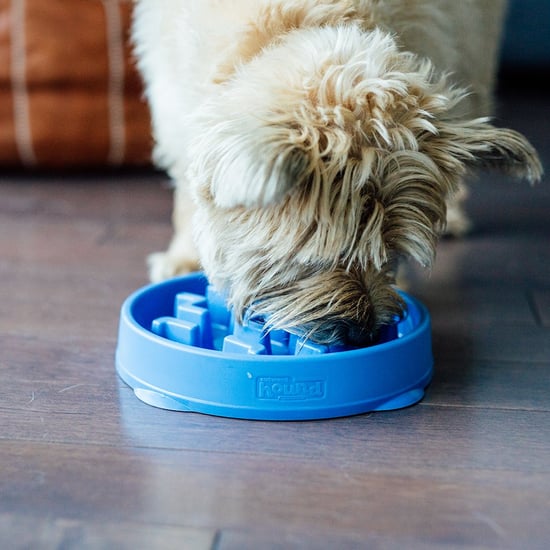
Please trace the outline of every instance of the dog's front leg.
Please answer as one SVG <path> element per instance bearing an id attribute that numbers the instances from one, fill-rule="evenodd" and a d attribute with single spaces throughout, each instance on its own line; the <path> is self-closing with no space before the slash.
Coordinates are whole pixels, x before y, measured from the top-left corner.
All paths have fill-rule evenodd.
<path id="1" fill-rule="evenodd" d="M 151 254 L 148 259 L 149 277 L 152 282 L 158 282 L 182 274 L 198 270 L 199 266 L 198 254 L 194 244 L 192 224 L 195 206 L 186 185 L 179 184 L 175 189 L 174 198 L 173 220 L 174 232 L 170 245 L 166 251 Z"/>

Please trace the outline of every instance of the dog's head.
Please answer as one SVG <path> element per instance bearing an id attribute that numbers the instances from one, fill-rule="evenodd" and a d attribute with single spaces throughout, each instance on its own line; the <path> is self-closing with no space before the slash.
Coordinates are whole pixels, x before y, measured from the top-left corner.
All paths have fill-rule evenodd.
<path id="1" fill-rule="evenodd" d="M 511 130 L 495 128 L 485 119 L 464 120 L 452 114 L 466 95 L 435 73 L 430 63 L 398 49 L 391 36 L 379 30 L 366 31 L 353 21 L 342 25 L 293 29 L 219 81 L 219 91 L 197 114 L 196 140 L 189 174 L 199 205 L 197 236 L 205 271 L 214 282 L 227 290 L 237 312 L 251 311 L 268 317 L 271 325 L 305 333 L 320 342 L 346 341 L 357 344 L 368 342 L 381 326 L 392 321 L 401 312 L 402 302 L 393 286 L 393 265 L 398 256 L 408 256 L 428 267 L 433 261 L 437 238 L 445 224 L 447 198 L 456 190 L 464 174 L 474 166 L 493 166 L 535 181 L 542 171 L 535 152 L 523 136 Z"/>

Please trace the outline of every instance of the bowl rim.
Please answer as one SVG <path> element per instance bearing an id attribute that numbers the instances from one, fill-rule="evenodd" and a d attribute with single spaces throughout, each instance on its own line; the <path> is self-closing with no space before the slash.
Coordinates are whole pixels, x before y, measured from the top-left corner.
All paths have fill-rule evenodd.
<path id="1" fill-rule="evenodd" d="M 152 294 L 193 281 L 208 282 L 202 271 L 189 274 L 176 277 L 157 283 L 151 283 L 133 292 L 124 302 L 121 309 L 121 317 L 137 332 L 146 338 L 150 339 L 162 346 L 167 346 L 194 355 L 231 360 L 235 360 L 239 362 L 272 361 L 284 361 L 293 362 L 297 361 L 314 362 L 333 360 L 335 356 L 344 359 L 359 356 L 368 356 L 372 359 L 376 356 L 392 349 L 406 347 L 430 329 L 430 315 L 425 305 L 417 299 L 405 291 L 397 289 L 407 306 L 408 316 L 412 307 L 419 319 L 411 331 L 404 335 L 387 341 L 364 347 L 346 350 L 341 350 L 315 355 L 250 355 L 205 348 L 186 344 L 174 341 L 156 334 L 139 322 L 134 315 L 134 310 L 138 301 L 147 299 Z"/>

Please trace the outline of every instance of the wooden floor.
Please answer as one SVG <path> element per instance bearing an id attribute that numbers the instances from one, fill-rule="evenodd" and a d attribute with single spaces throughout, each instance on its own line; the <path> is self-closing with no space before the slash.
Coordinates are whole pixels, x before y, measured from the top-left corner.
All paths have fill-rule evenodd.
<path id="1" fill-rule="evenodd" d="M 241 421 L 155 409 L 140 402 L 117 377 L 114 364 L 119 308 L 126 296 L 146 283 L 145 255 L 164 247 L 169 237 L 170 191 L 162 174 L 136 173 L 121 175 L 0 175 L 0 549 L 84 548 L 345 549 L 435 548 L 546 549 L 550 547 L 550 189 L 547 182 L 535 188 L 494 175 L 481 174 L 472 191 L 468 206 L 477 228 L 467 240 L 442 242 L 432 276 L 415 271 L 410 291 L 424 301 L 432 315 L 436 375 L 423 402 L 408 409 L 326 421 L 283 423 Z M 540 150 L 547 168 L 550 164 L 550 97 L 536 94 L 502 93 L 499 120 L 525 132 Z"/>

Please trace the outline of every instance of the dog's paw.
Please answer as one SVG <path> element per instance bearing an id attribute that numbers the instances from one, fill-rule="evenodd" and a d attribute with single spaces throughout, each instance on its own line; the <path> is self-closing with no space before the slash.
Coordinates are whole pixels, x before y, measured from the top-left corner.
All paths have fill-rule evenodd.
<path id="1" fill-rule="evenodd" d="M 446 226 L 443 235 L 445 236 L 459 238 L 464 236 L 469 233 L 472 227 L 472 222 L 460 208 L 448 208 Z"/>
<path id="2" fill-rule="evenodd" d="M 153 283 L 158 282 L 180 275 L 199 270 L 199 265 L 197 259 L 176 256 L 168 252 L 159 252 L 151 254 L 147 259 L 149 278 Z"/>
<path id="3" fill-rule="evenodd" d="M 469 233 L 472 227 L 472 223 L 464 211 L 463 203 L 467 200 L 469 193 L 468 189 L 464 184 L 460 184 L 457 192 L 452 198 L 447 201 L 447 209 L 446 226 L 442 235 L 457 238 L 464 236 Z"/>

